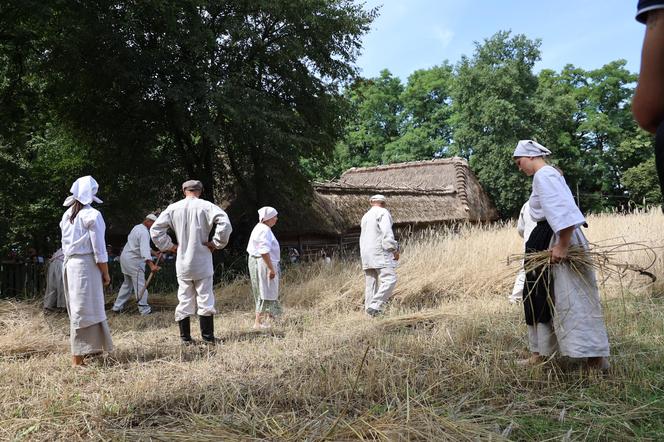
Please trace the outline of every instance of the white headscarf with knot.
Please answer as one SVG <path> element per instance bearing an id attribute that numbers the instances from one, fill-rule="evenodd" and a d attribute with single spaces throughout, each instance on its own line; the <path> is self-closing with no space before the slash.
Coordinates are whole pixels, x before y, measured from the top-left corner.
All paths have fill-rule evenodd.
<path id="1" fill-rule="evenodd" d="M 66 198 L 63 205 L 67 207 L 72 205 L 76 201 L 78 201 L 84 205 L 90 204 L 91 202 L 102 203 L 103 201 L 95 196 L 99 187 L 94 178 L 88 175 L 77 179 L 70 188 L 71 195 Z"/>
<path id="2" fill-rule="evenodd" d="M 551 154 L 551 151 L 537 142 L 530 140 L 520 140 L 517 145 L 513 154 L 513 157 L 536 157 L 547 156 Z"/>
<path id="3" fill-rule="evenodd" d="M 260 208 L 258 211 L 259 218 L 259 222 L 263 222 L 264 221 L 272 218 L 278 215 L 278 214 L 277 210 L 272 207 L 268 206 L 267 206 Z"/>

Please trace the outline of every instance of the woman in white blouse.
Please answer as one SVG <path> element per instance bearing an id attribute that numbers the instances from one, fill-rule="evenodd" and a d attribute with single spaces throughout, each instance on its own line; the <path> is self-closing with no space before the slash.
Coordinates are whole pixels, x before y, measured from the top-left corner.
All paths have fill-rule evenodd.
<path id="1" fill-rule="evenodd" d="M 534 364 L 555 353 L 574 358 L 587 358 L 588 366 L 593 368 L 608 369 L 609 344 L 594 271 L 589 267 L 572 269 L 566 259 L 570 245 L 588 248 L 588 243 L 580 228 L 586 220 L 577 206 L 564 178 L 557 169 L 547 164 L 544 158 L 552 153 L 547 148 L 531 140 L 523 140 L 518 143 L 513 155 L 517 167 L 525 174 L 533 177 L 532 192 L 529 200 L 531 217 L 537 224 L 526 243 L 526 252 L 550 250 L 552 266 L 544 266 L 527 273 L 524 288 L 523 305 L 528 328 L 529 346 L 532 356 L 523 363 Z"/>
<path id="2" fill-rule="evenodd" d="M 278 299 L 279 293 L 279 277 L 280 247 L 278 242 L 271 229 L 278 221 L 278 213 L 274 208 L 267 206 L 258 210 L 259 221 L 252 231 L 247 248 L 248 258 L 248 265 L 251 282 L 252 293 L 255 303 L 255 319 L 254 328 L 269 328 L 273 319 L 281 314 L 281 307 Z"/>
<path id="3" fill-rule="evenodd" d="M 111 282 L 107 266 L 108 259 L 105 238 L 105 222 L 100 212 L 89 205 L 93 202 L 102 203 L 100 199 L 95 196 L 98 190 L 98 184 L 90 175 L 77 179 L 70 189 L 71 194 L 62 205 L 69 207 L 63 215 L 60 225 L 62 236 L 62 250 L 64 254 L 63 276 L 65 293 L 70 321 L 70 339 L 74 366 L 84 365 L 84 356 L 112 350 L 113 346 L 105 312 L 103 287 Z"/>

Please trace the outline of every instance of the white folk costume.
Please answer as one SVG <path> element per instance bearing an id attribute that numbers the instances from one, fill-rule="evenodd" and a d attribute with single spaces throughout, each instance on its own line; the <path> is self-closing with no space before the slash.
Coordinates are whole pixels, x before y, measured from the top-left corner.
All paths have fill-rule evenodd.
<path id="1" fill-rule="evenodd" d="M 44 308 L 49 310 L 60 309 L 66 309 L 67 304 L 64 291 L 63 276 L 64 253 L 60 247 L 52 256 L 48 262 L 47 273 L 46 290 L 44 300 Z"/>
<path id="2" fill-rule="evenodd" d="M 259 221 L 251 232 L 247 248 L 248 258 L 248 265 L 256 313 L 268 313 L 276 316 L 282 313 L 279 301 L 280 255 L 280 246 L 270 227 L 262 222 L 271 219 L 279 214 L 273 207 L 263 207 L 258 211 Z M 269 269 L 262 256 L 264 254 L 268 254 L 276 274 L 273 280 L 269 278 Z"/>
<path id="3" fill-rule="evenodd" d="M 150 233 L 148 227 L 142 223 L 133 227 L 128 237 L 120 257 L 120 262 L 124 280 L 113 307 L 113 311 L 118 312 L 122 311 L 131 296 L 132 292 L 137 296 L 145 286 L 145 270 L 146 262 L 152 259 L 150 244 Z M 144 290 L 140 300 L 138 300 L 138 309 L 140 314 L 146 315 L 151 313 L 151 308 L 148 303 L 148 291 Z M 157 219 L 156 215 L 150 214 L 145 218 L 154 221 Z"/>
<path id="4" fill-rule="evenodd" d="M 189 196 L 170 205 L 160 215 L 149 231 L 155 245 L 162 251 L 166 251 L 173 247 L 173 243 L 167 233 L 169 228 L 174 231 L 177 239 L 176 272 L 179 286 L 178 293 L 179 303 L 175 312 L 175 320 L 180 323 L 182 340 L 188 343 L 191 339 L 186 339 L 189 317 L 198 314 L 204 341 L 214 340 L 213 331 L 213 316 L 216 312 L 213 288 L 213 264 L 212 253 L 206 245 L 210 232 L 214 229 L 212 242 L 217 249 L 223 249 L 228 242 L 232 229 L 228 216 L 222 209 L 210 202 L 193 196 Z M 190 180 L 183 184 L 183 190 L 203 191 L 200 181 Z"/>
<path id="5" fill-rule="evenodd" d="M 397 282 L 396 269 L 396 262 L 393 254 L 398 251 L 398 244 L 394 237 L 392 229 L 392 217 L 387 209 L 377 206 L 372 206 L 365 214 L 361 221 L 360 250 L 362 265 L 365 275 L 365 310 L 371 314 L 380 312 L 391 297 Z M 386 201 L 382 195 L 375 195 L 369 201 Z"/>
<path id="6" fill-rule="evenodd" d="M 64 254 L 63 277 L 71 328 L 71 349 L 73 355 L 77 356 L 113 350 L 113 346 L 104 308 L 104 298 L 102 274 L 96 263 L 106 263 L 108 259 L 105 241 L 105 224 L 101 213 L 90 206 L 90 202 L 102 203 L 96 196 L 98 185 L 90 175 L 78 179 L 70 189 L 72 195 L 65 200 L 64 205 L 71 206 L 78 200 L 83 206 L 72 222 L 71 217 L 73 208 L 71 207 L 65 212 L 60 223 L 62 235 L 62 249 Z"/>
<path id="7" fill-rule="evenodd" d="M 536 226 L 537 223 L 533 221 L 530 215 L 530 208 L 529 201 L 526 201 L 522 207 L 519 216 L 517 224 L 517 231 L 524 241 L 524 245 L 528 240 L 532 231 Z M 523 296 L 523 289 L 525 281 L 525 272 L 523 268 L 523 260 L 522 265 L 517 275 L 512 292 L 508 299 L 512 303 L 516 303 L 521 301 Z"/>
<path id="8" fill-rule="evenodd" d="M 593 269 L 589 268 L 573 270 L 567 262 L 553 264 L 550 271 L 540 269 L 529 272 L 526 276 L 524 291 L 524 308 L 528 330 L 530 351 L 546 356 L 558 351 L 561 355 L 574 358 L 603 357 L 609 356 L 608 337 L 603 317 L 598 287 Z M 526 244 L 526 252 L 549 249 L 558 242 L 560 231 L 571 226 L 575 227 L 569 245 L 588 248 L 588 242 L 579 227 L 585 223 L 585 219 L 576 204 L 563 176 L 552 166 L 544 166 L 534 174 L 532 192 L 530 198 L 530 215 L 537 224 Z M 513 157 L 549 155 L 549 150 L 527 140 L 519 142 Z"/>

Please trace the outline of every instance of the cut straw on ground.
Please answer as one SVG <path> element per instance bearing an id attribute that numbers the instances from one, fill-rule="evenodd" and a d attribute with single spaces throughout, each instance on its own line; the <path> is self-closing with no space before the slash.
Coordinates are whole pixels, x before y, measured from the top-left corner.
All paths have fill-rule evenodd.
<path id="1" fill-rule="evenodd" d="M 462 226 L 444 231 L 428 231 L 404 241 L 403 254 L 397 271 L 399 280 L 393 301 L 384 316 L 374 320 L 363 314 L 363 277 L 358 259 L 286 268 L 283 275 L 282 298 L 286 313 L 272 332 L 253 332 L 253 301 L 245 278 L 215 288 L 219 313 L 215 320 L 215 333 L 224 340 L 224 345 L 181 347 L 172 311 L 177 303 L 174 292 L 150 296 L 156 313 L 145 318 L 133 313 L 108 317 L 116 349 L 112 354 L 92 360 L 85 370 L 72 370 L 67 350 L 69 325 L 66 315 L 42 315 L 39 301 L 0 301 L 0 440 L 282 440 L 660 440 L 664 430 L 664 304 L 662 248 L 664 217 L 659 210 L 623 216 L 614 214 L 589 217 L 588 240 L 603 247 L 624 243 L 645 245 L 610 255 L 659 277 L 656 282 L 629 269 L 605 278 L 597 270 L 612 351 L 612 369 L 606 378 L 583 371 L 577 361 L 558 359 L 530 369 L 517 366 L 514 361 L 527 355 L 522 307 L 507 304 L 519 260 L 506 265 L 507 256 L 521 254 L 523 245 L 513 226 Z M 194 319 L 192 327 L 194 338 L 199 333 Z M 650 248 L 658 254 L 653 263 Z"/>

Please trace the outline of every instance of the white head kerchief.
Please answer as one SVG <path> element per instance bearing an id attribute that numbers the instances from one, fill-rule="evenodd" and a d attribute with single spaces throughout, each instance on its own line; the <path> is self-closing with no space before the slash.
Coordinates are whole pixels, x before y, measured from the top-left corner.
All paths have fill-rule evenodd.
<path id="1" fill-rule="evenodd" d="M 103 201 L 95 196 L 99 187 L 94 178 L 88 175 L 77 179 L 70 188 L 71 195 L 64 200 L 63 206 L 71 206 L 76 201 L 78 201 L 84 205 L 90 204 L 91 202 L 102 203 Z"/>
<path id="2" fill-rule="evenodd" d="M 370 202 L 377 201 L 385 202 L 386 200 L 385 196 L 381 194 L 377 194 L 370 197 Z"/>
<path id="3" fill-rule="evenodd" d="M 266 207 L 263 207 L 258 210 L 259 218 L 259 222 L 263 222 L 264 221 L 272 218 L 278 215 L 278 214 L 277 210 L 272 207 L 268 206 L 264 206 Z"/>
<path id="4" fill-rule="evenodd" d="M 147 215 L 146 215 L 145 219 L 152 221 L 156 221 L 157 220 L 157 216 L 151 213 Z"/>
<path id="5" fill-rule="evenodd" d="M 537 142 L 530 140 L 520 140 L 517 145 L 513 154 L 513 157 L 534 157 L 547 156 L 551 154 L 551 151 Z"/>

